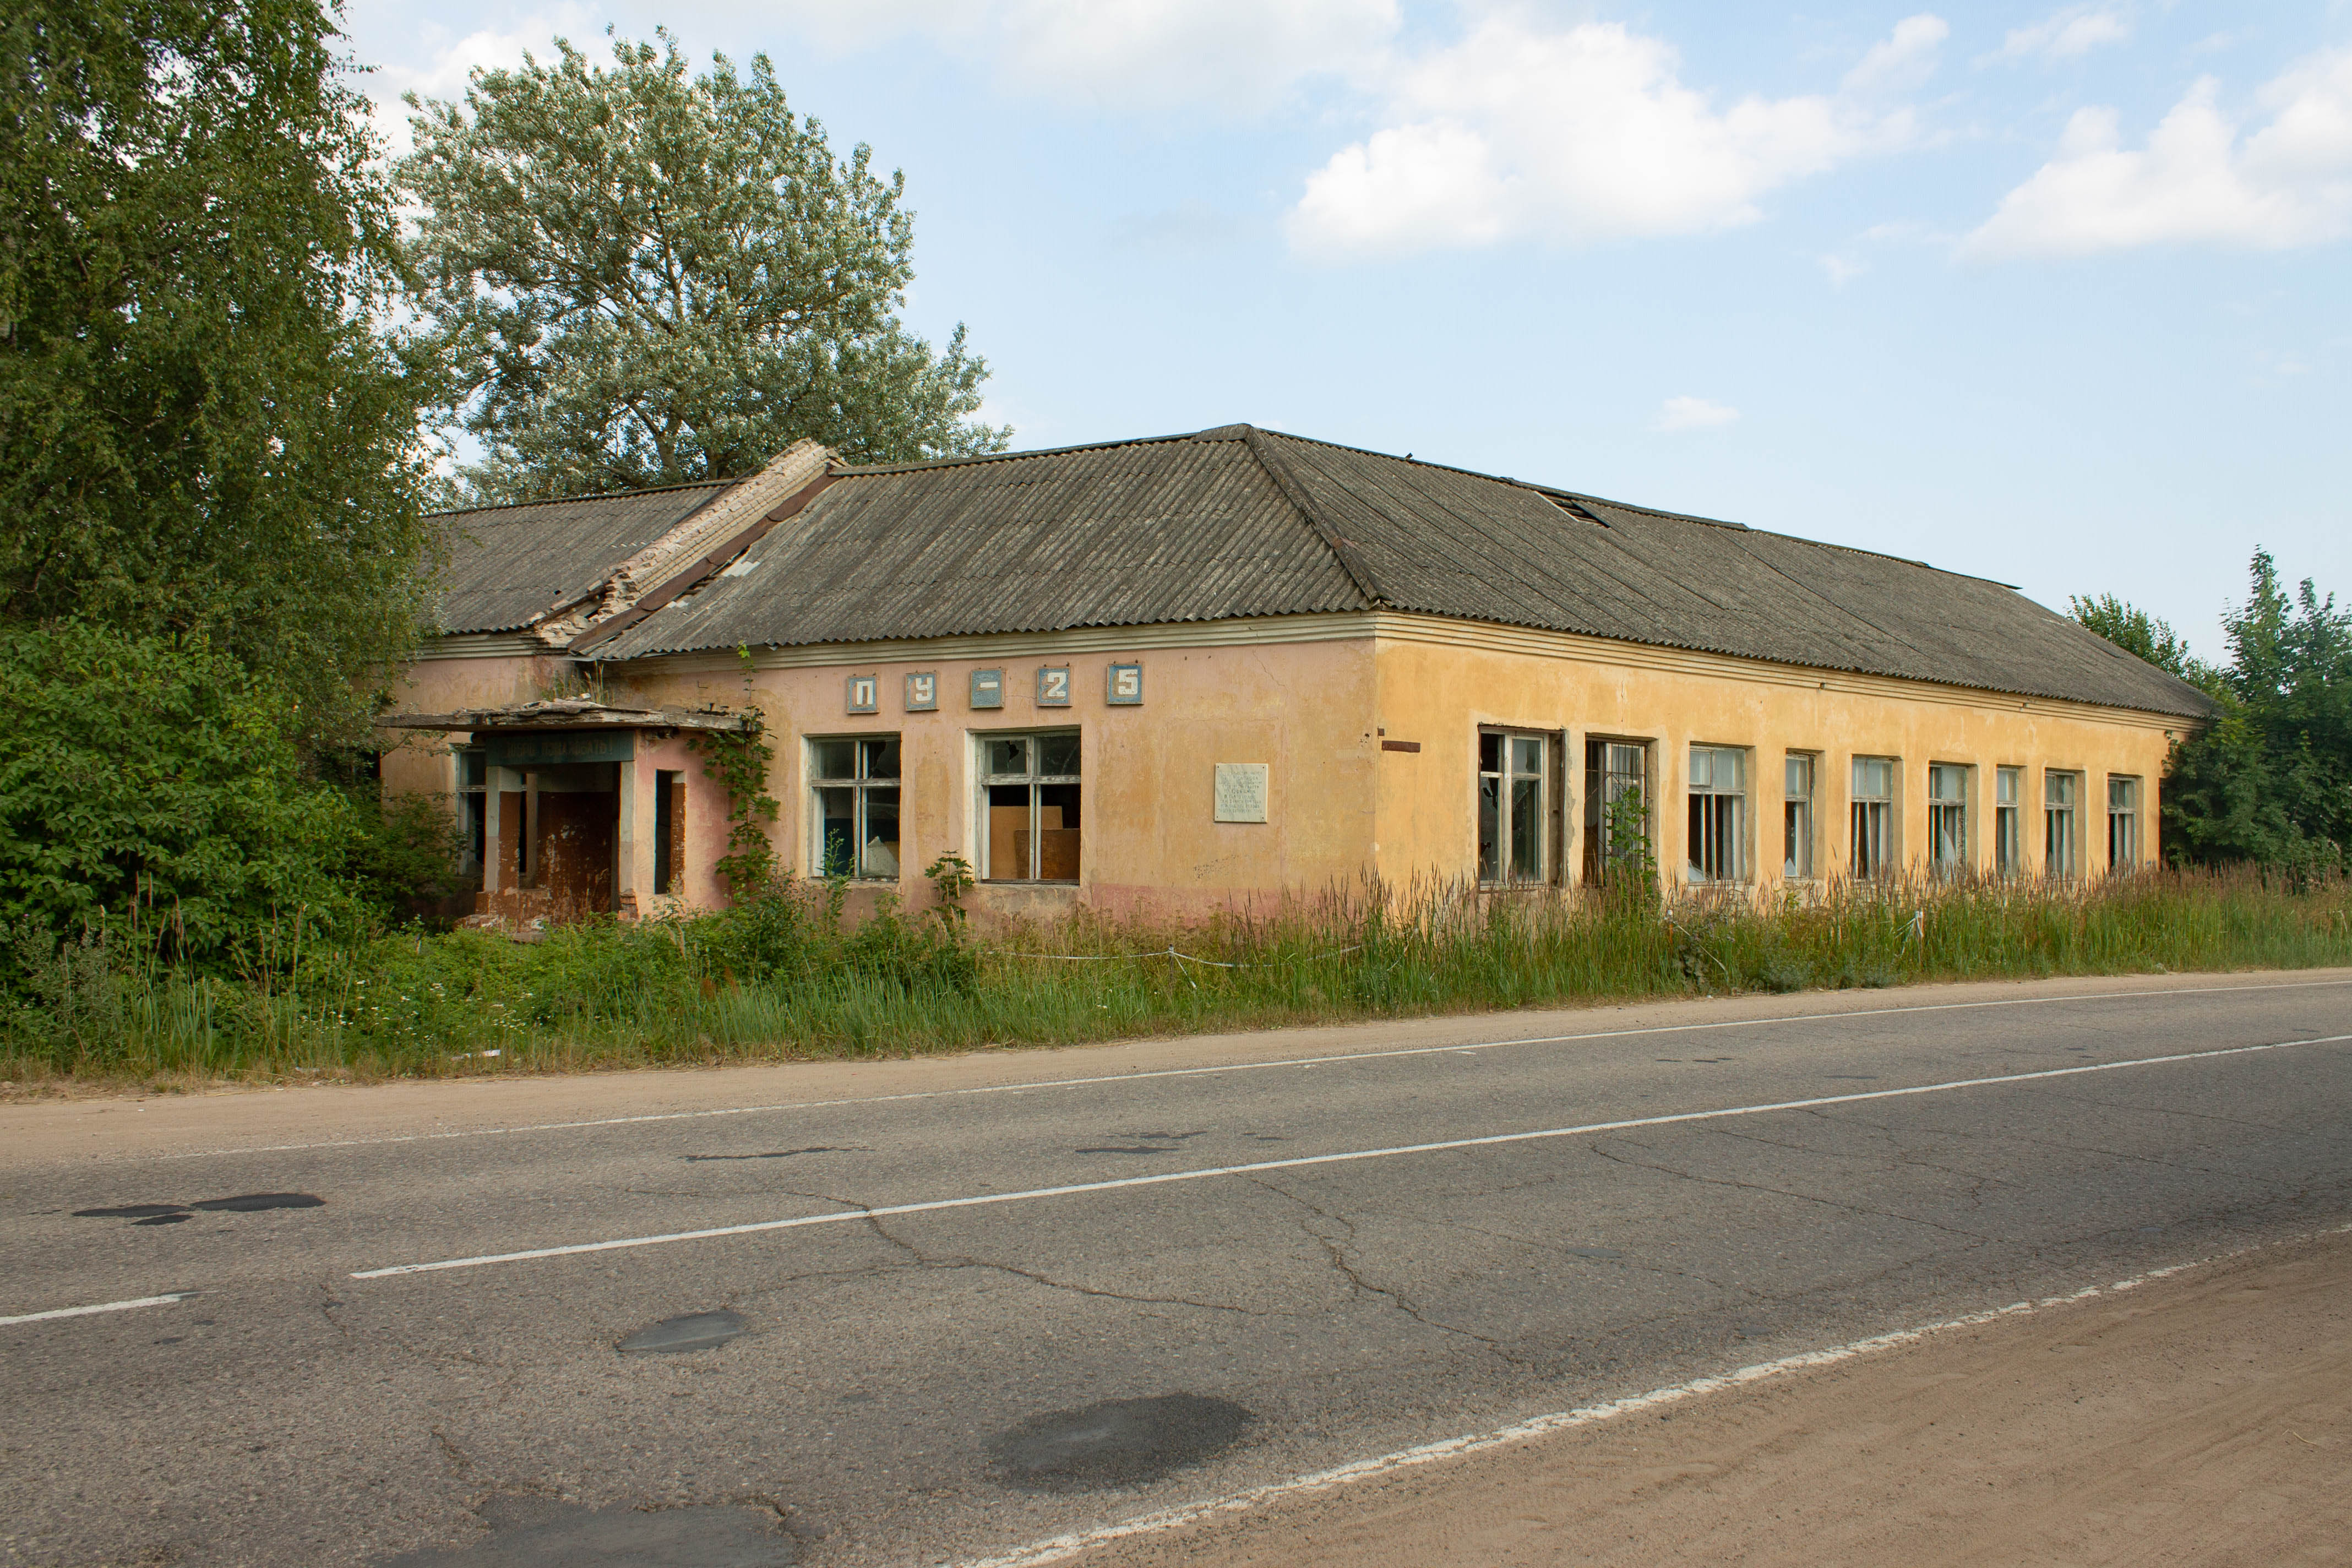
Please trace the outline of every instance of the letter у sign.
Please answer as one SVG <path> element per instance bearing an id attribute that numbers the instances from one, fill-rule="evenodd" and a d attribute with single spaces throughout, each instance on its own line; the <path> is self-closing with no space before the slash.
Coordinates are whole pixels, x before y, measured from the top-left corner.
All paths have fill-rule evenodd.
<path id="1" fill-rule="evenodd" d="M 535 769 L 575 763 L 624 762 L 635 756 L 635 730 L 611 729 L 583 731 L 490 732 L 484 738 L 487 766 L 512 769 Z"/>

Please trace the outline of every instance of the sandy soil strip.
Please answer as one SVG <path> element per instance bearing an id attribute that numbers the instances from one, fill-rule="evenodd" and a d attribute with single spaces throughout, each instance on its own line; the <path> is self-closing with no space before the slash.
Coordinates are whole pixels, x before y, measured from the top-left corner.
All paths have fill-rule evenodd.
<path id="1" fill-rule="evenodd" d="M 2338 1233 L 1977 1327 L 1952 1330 L 1915 1344 L 1426 1468 L 1403 1471 L 1064 1558 L 1079 1568 L 1371 1568 L 1433 1564 L 2249 1564 L 2352 1563 L 2352 1235 Z"/>

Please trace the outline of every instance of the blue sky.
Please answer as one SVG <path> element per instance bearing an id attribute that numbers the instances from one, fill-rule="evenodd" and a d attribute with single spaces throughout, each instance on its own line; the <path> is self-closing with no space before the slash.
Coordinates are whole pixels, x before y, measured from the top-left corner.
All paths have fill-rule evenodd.
<path id="1" fill-rule="evenodd" d="M 2057 608 L 2070 593 L 2116 592 L 2169 618 L 2209 657 L 2258 542 L 2289 574 L 2352 594 L 2352 3 L 1751 6 L 1383 0 L 351 0 L 346 21 L 371 93 L 457 96 L 471 67 L 667 25 L 693 55 L 769 53 L 797 107 L 907 174 L 918 235 L 910 321 L 936 338 L 961 321 L 993 369 L 988 413 L 1027 447 L 1187 430 L 1236 420 L 1884 551 L 2014 584 Z"/>

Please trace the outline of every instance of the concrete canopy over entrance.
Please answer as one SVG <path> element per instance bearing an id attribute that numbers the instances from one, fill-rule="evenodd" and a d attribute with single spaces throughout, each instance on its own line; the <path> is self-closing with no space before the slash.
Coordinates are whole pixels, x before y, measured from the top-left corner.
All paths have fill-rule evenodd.
<path id="1" fill-rule="evenodd" d="M 382 727 L 464 735 L 457 744 L 459 821 L 480 876 L 474 913 L 514 927 L 574 921 L 599 914 L 638 919 L 678 896 L 688 855 L 686 795 L 691 737 L 701 732 L 742 731 L 747 722 L 740 715 L 718 711 L 614 706 L 585 698 L 544 700 L 501 708 L 384 716 Z"/>

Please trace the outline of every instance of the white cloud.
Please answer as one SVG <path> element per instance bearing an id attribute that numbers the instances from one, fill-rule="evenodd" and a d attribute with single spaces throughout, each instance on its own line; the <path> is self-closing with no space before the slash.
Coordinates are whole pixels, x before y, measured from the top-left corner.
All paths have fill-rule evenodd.
<path id="1" fill-rule="evenodd" d="M 1839 289 L 1869 270 L 1868 261 L 1833 253 L 1825 253 L 1819 259 L 1832 287 Z"/>
<path id="2" fill-rule="evenodd" d="M 2122 12 L 2113 7 L 2076 5 L 2060 10 L 2042 21 L 2008 32 L 1999 57 L 2018 59 L 2039 57 L 2049 60 L 2079 57 L 2100 46 L 2126 41 L 2131 36 L 2131 23 Z"/>
<path id="3" fill-rule="evenodd" d="M 834 48 L 870 47 L 912 35 L 922 36 L 960 55 L 986 57 L 1013 85 L 1095 107 L 1154 110 L 1202 101 L 1239 113 L 1269 108 L 1306 77 L 1368 69 L 1401 25 L 1397 0 L 783 0 L 773 9 Z"/>
<path id="4" fill-rule="evenodd" d="M 1986 258 L 2086 254 L 2162 243 L 2208 243 L 2272 249 L 2326 242 L 2352 233 L 2352 49 L 2312 56 L 2269 83 L 2256 98 L 2270 119 L 2249 135 L 2221 105 L 2214 79 L 2200 79 L 2137 150 L 2124 147 L 2116 110 L 2085 107 L 2074 114 L 2052 159 L 2004 198 L 1995 214 L 1962 243 L 1962 253 Z"/>
<path id="5" fill-rule="evenodd" d="M 601 42 L 602 26 L 576 4 L 567 4 L 531 13 L 509 29 L 483 29 L 461 37 L 426 36 L 424 65 L 383 65 L 362 80 L 373 101 L 377 130 L 393 155 L 404 154 L 413 147 L 408 122 L 412 112 L 401 100 L 410 90 L 426 99 L 460 99 L 474 69 L 519 66 L 527 51 L 544 60 L 554 54 L 553 39 L 562 36 L 593 55 Z"/>
<path id="6" fill-rule="evenodd" d="M 1312 174 L 1286 225 L 1297 249 L 1328 256 L 1476 246 L 1525 234 L 1570 242 L 1610 237 L 1705 233 L 1756 220 L 1762 196 L 1792 181 L 1916 139 L 1913 115 L 1885 99 L 1924 79 L 1947 29 L 1932 16 L 1909 18 L 1858 64 L 1839 93 L 1770 100 L 1752 95 L 1722 107 L 1679 79 L 1673 48 L 1613 22 L 1546 30 L 1511 11 L 1484 16 L 1458 43 L 1402 64 L 1390 74 L 1386 123 Z"/>
<path id="7" fill-rule="evenodd" d="M 1736 422 L 1741 416 L 1738 409 L 1695 396 L 1680 395 L 1664 399 L 1653 426 L 1659 432 L 1674 432 L 1718 427 Z"/>

